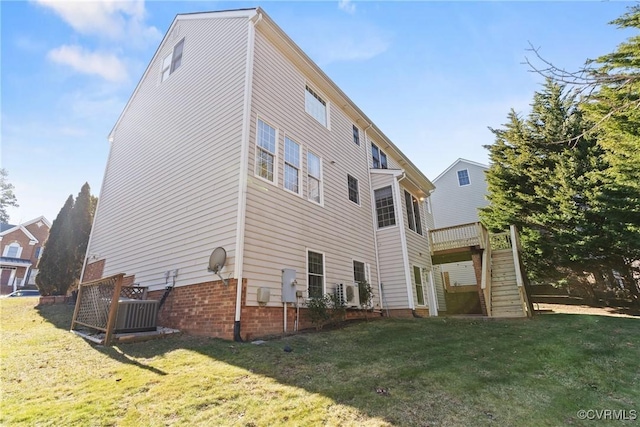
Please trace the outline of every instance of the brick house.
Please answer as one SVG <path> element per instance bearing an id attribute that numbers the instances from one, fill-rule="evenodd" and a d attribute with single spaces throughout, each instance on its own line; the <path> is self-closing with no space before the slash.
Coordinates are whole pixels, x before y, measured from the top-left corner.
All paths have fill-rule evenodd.
<path id="1" fill-rule="evenodd" d="M 18 225 L 0 224 L 0 257 L 0 294 L 4 295 L 24 287 L 34 287 L 37 273 L 37 263 L 41 255 L 43 245 L 48 237 L 51 224 L 45 217 L 42 216 Z"/>

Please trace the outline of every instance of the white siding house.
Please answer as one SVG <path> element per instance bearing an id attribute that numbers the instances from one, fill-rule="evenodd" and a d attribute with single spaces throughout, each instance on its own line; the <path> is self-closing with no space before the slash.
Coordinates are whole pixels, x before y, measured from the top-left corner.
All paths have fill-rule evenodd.
<path id="1" fill-rule="evenodd" d="M 427 202 L 434 185 L 260 8 L 244 10 L 177 15 L 110 135 L 111 148 L 84 268 L 84 281 L 122 272 L 157 295 L 175 281 L 175 290 L 168 294 L 162 319 L 190 331 L 230 339 L 227 329 L 216 329 L 218 324 L 233 325 L 235 338 L 282 332 L 286 324 L 283 308 L 283 269 L 294 269 L 300 306 L 310 296 L 333 292 L 337 284 L 350 284 L 365 279 L 374 286 L 374 308 L 400 315 L 422 314 L 437 315 L 438 299 L 434 289 L 428 235 L 432 220 Z M 223 247 L 229 256 L 220 275 L 230 280 L 228 287 L 207 269 L 208 258 L 215 247 Z M 188 311 L 191 324 L 178 321 Z M 221 297 L 215 289 L 229 290 Z"/>
<path id="2" fill-rule="evenodd" d="M 488 193 L 485 172 L 489 167 L 483 164 L 459 158 L 432 181 L 436 187 L 431 197 L 432 208 L 434 223 L 434 228 L 442 228 L 475 222 L 479 221 L 478 209 L 489 205 L 486 197 Z"/>
<path id="3" fill-rule="evenodd" d="M 470 223 L 479 222 L 478 209 L 489 205 L 486 196 L 488 192 L 485 174 L 488 166 L 462 158 L 458 159 L 433 180 L 436 190 L 432 193 L 431 198 L 434 228 L 443 228 Z M 472 261 L 460 261 L 460 262 L 441 264 L 439 268 L 441 272 L 443 284 L 451 286 L 467 286 L 476 284 L 476 278 Z"/>

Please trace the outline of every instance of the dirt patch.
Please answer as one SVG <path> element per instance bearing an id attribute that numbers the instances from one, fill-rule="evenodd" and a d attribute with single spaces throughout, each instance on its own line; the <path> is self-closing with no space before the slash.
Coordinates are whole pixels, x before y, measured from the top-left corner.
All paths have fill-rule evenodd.
<path id="1" fill-rule="evenodd" d="M 561 314 L 579 314 L 594 315 L 618 317 L 636 318 L 640 318 L 640 312 L 637 310 L 621 307 L 595 307 L 583 305 L 570 305 L 558 304 L 538 303 L 534 303 L 534 308 L 538 314 L 552 314 L 556 313 Z"/>

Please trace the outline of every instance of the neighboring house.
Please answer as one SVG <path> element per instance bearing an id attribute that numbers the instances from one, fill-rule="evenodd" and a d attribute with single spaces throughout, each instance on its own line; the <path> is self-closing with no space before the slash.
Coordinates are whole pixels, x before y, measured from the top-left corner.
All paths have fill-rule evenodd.
<path id="1" fill-rule="evenodd" d="M 149 287 L 151 298 L 166 298 L 159 315 L 160 323 L 192 333 L 238 339 L 293 330 L 296 310 L 285 311 L 292 294 L 296 303 L 366 279 L 373 287 L 375 308 L 397 316 L 437 315 L 438 308 L 433 283 L 427 224 L 431 221 L 426 202 L 434 185 L 260 8 L 253 9 L 177 15 L 109 136 L 111 147 L 82 277 L 86 281 L 123 272 L 130 282 Z M 220 274 L 226 283 L 207 269 L 210 254 L 215 247 L 224 247 L 228 257 Z M 295 269 L 293 282 L 284 269 Z M 309 325 L 302 311 L 301 326 Z M 350 310 L 349 317 L 358 316 L 359 310 Z"/>
<path id="2" fill-rule="evenodd" d="M 0 294 L 7 294 L 26 286 L 35 286 L 35 278 L 37 274 L 37 263 L 41 255 L 43 245 L 48 237 L 51 225 L 45 217 L 41 216 L 30 221 L 18 225 L 0 224 L 0 242 L 1 250 L 0 267 L 1 271 L 0 278 Z"/>
<path id="3" fill-rule="evenodd" d="M 488 191 L 485 176 L 488 166 L 483 164 L 459 158 L 432 181 L 437 189 L 431 194 L 431 206 L 434 223 L 434 228 L 438 229 L 472 223 L 479 222 L 478 209 L 487 206 L 489 202 L 486 197 Z M 442 280 L 445 288 L 451 291 L 463 290 L 459 287 L 466 287 L 475 292 L 476 282 L 476 276 L 472 261 L 468 260 L 441 264 L 435 270 L 440 270 Z"/>

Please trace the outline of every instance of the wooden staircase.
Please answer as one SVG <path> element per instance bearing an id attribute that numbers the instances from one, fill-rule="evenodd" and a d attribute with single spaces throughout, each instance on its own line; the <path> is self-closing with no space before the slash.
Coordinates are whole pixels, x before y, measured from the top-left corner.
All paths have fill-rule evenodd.
<path id="1" fill-rule="evenodd" d="M 517 284 L 516 273 L 513 252 L 511 249 L 493 250 L 491 256 L 491 313 L 492 317 L 526 317 L 527 313 L 525 312 L 520 290 Z"/>

